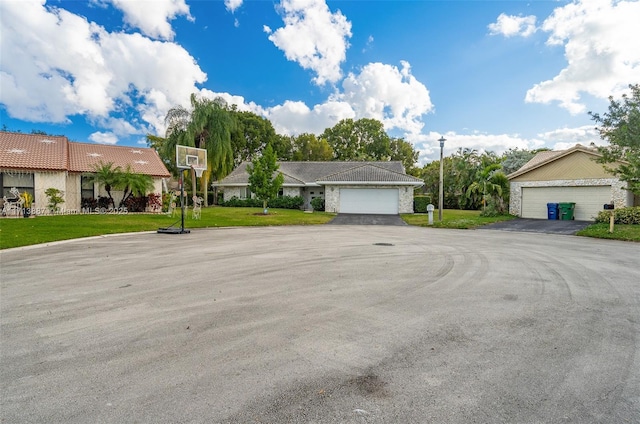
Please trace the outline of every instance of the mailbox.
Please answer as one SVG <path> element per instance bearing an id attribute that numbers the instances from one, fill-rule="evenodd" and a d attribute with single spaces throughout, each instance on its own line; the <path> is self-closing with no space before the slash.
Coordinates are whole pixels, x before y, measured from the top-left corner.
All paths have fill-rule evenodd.
<path id="1" fill-rule="evenodd" d="M 604 210 L 613 210 L 614 208 L 614 204 L 604 204 Z"/>

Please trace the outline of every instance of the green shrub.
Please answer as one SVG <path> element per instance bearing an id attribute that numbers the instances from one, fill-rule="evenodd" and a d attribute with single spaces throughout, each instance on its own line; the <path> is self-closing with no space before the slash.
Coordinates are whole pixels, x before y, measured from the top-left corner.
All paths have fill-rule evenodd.
<path id="1" fill-rule="evenodd" d="M 414 212 L 419 213 L 427 213 L 427 205 L 431 203 L 431 197 L 429 196 L 415 196 L 414 199 Z"/>
<path id="2" fill-rule="evenodd" d="M 284 196 L 269 200 L 268 207 L 274 208 L 289 209 L 300 209 L 304 203 L 304 199 L 300 196 Z"/>
<path id="3" fill-rule="evenodd" d="M 311 200 L 311 205 L 314 211 L 325 211 L 325 199 L 318 197 L 315 198 Z"/>
<path id="4" fill-rule="evenodd" d="M 284 196 L 272 199 L 268 203 L 268 207 L 272 208 L 293 209 L 300 209 L 304 202 L 303 198 L 299 196 L 292 197 L 290 196 Z M 263 202 L 255 198 L 249 199 L 240 199 L 234 196 L 230 199 L 220 204 L 221 206 L 232 207 L 263 207 Z"/>
<path id="5" fill-rule="evenodd" d="M 614 210 L 615 214 L 615 224 L 621 224 L 640 225 L 640 205 L 635 207 L 628 207 L 616 209 Z M 607 224 L 610 220 L 610 210 L 604 210 L 599 212 L 598 216 L 596 218 L 596 223 L 601 223 L 606 222 Z"/>

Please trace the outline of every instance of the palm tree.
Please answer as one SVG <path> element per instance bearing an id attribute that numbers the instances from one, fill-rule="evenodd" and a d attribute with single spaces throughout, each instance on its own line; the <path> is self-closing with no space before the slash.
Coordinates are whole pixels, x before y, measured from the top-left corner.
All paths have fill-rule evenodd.
<path id="1" fill-rule="evenodd" d="M 117 166 L 115 168 L 112 162 L 104 163 L 101 160 L 99 163 L 93 165 L 94 173 L 87 175 L 90 181 L 103 185 L 113 208 L 115 208 L 115 203 L 110 190 L 119 188 L 121 171 L 121 167 Z"/>
<path id="2" fill-rule="evenodd" d="M 468 188 L 465 195 L 470 199 L 475 195 L 482 194 L 482 209 L 485 211 L 487 200 L 486 202 L 487 194 L 495 199 L 502 197 L 504 181 L 507 178 L 501 170 L 501 164 L 491 164 L 482 169 L 479 174 L 479 180 L 474 181 Z"/>
<path id="3" fill-rule="evenodd" d="M 118 183 L 118 188 L 122 188 L 124 192 L 123 197 L 120 203 L 120 207 L 124 206 L 126 202 L 132 195 L 143 196 L 149 191 L 154 188 L 153 180 L 151 176 L 143 174 L 139 174 L 133 173 L 130 166 L 127 166 L 124 172 L 121 172 Z"/>

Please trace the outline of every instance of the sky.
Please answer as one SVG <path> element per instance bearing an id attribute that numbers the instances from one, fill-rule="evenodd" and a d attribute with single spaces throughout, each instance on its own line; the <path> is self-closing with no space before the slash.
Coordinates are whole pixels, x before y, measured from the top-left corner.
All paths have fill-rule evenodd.
<path id="1" fill-rule="evenodd" d="M 268 118 L 279 134 L 294 135 L 306 132 L 318 135 L 344 118 L 373 118 L 382 121 L 388 134 L 411 142 L 420 153 L 420 164 L 439 158 L 439 137 L 445 137 L 445 157 L 461 147 L 500 154 L 508 149 L 567 148 L 579 143 L 603 145 L 587 112 L 606 112 L 611 94 L 616 98 L 628 91 L 628 84 L 640 83 L 640 0 L 517 1 L 354 0 L 346 1 L 304 0 L 90 0 L 86 1 L 0 0 L 0 122 L 6 130 L 28 132 L 35 130 L 64 135 L 73 141 L 131 146 L 146 145 L 146 134 L 165 135 L 164 117 L 171 106 L 188 106 L 191 93 L 210 98 L 223 97 L 228 103 Z"/>

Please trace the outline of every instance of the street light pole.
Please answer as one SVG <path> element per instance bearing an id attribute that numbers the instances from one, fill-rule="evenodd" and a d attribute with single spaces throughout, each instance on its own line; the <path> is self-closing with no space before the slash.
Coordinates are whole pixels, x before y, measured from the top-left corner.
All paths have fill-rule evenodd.
<path id="1" fill-rule="evenodd" d="M 443 199 L 444 193 L 443 186 L 444 188 L 443 181 L 443 151 L 444 143 L 446 140 L 442 135 L 441 138 L 438 140 L 440 144 L 440 165 L 439 188 L 439 221 L 442 221 L 443 217 L 443 203 L 444 205 Z"/>

